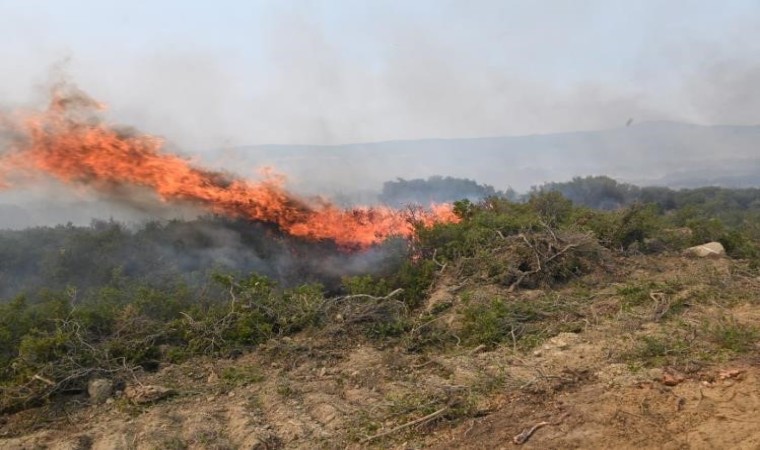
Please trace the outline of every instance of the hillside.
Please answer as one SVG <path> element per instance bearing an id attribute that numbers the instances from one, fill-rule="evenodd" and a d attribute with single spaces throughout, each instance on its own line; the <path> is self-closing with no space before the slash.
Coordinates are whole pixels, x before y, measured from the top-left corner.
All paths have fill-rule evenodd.
<path id="1" fill-rule="evenodd" d="M 281 286 L 263 275 L 216 272 L 207 284 L 160 283 L 129 271 L 103 285 L 79 291 L 71 286 L 18 296 L 1 306 L 0 327 L 3 348 L 0 444 L 3 448 L 111 449 L 364 448 L 502 448 L 515 439 L 527 448 L 754 448 L 760 441 L 754 422 L 760 403 L 758 360 L 760 356 L 760 270 L 760 236 L 756 227 L 715 223 L 715 219 L 657 213 L 657 209 L 638 204 L 610 212 L 574 206 L 555 192 L 535 194 L 526 204 L 491 198 L 483 203 L 458 202 L 455 208 L 461 221 L 428 227 L 419 226 L 404 261 L 381 274 L 349 276 L 329 290 L 317 284 Z M 684 253 L 689 246 L 709 240 L 722 241 L 728 255 L 701 258 Z M 87 253 L 109 248 L 113 241 L 75 229 Z"/>

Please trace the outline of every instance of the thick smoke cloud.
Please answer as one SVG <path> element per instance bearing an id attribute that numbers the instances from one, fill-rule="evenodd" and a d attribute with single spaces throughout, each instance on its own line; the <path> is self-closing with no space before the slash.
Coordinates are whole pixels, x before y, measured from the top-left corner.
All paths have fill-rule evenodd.
<path id="1" fill-rule="evenodd" d="M 103 35 L 103 41 L 120 46 L 109 50 L 93 44 L 56 39 L 61 27 L 54 17 L 34 18 L 22 8 L 3 8 L 6 43 L 0 46 L 0 54 L 16 66 L 0 74 L 0 96 L 17 105 L 44 98 L 40 89 L 47 81 L 46 67 L 68 57 L 70 74 L 85 90 L 109 104 L 116 119 L 165 136 L 190 151 L 251 144 L 335 144 L 417 138 L 519 135 L 615 127 L 629 120 L 697 120 L 709 123 L 755 124 L 757 112 L 752 86 L 760 59 L 757 46 L 747 42 L 760 41 L 760 32 L 753 24 L 760 16 L 760 8 L 751 9 L 741 17 L 724 19 L 733 26 L 718 35 L 703 36 L 700 26 L 686 27 L 714 8 L 710 5 L 688 8 L 650 3 L 617 14 L 603 1 L 569 7 L 563 2 L 549 2 L 545 7 L 521 8 L 501 2 L 476 2 L 471 5 L 441 4 L 438 11 L 419 12 L 376 6 L 345 8 L 361 17 L 344 17 L 338 25 L 321 18 L 313 7 L 275 9 L 267 26 L 250 32 L 247 44 L 199 45 L 205 35 L 225 30 L 195 30 L 194 40 L 182 45 L 181 37 L 163 36 L 163 40 L 131 45 Z M 614 30 L 626 13 L 632 15 L 631 31 L 641 35 L 636 50 L 615 47 L 633 44 Z M 136 21 L 144 16 L 124 10 L 122 14 Z M 611 39 L 607 46 L 586 41 Z M 609 21 L 607 29 L 597 23 Z"/>

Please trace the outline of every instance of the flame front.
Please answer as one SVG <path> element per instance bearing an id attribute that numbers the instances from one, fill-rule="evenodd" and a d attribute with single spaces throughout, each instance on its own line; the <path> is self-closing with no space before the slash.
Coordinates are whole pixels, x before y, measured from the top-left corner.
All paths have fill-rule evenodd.
<path id="1" fill-rule="evenodd" d="M 165 151 L 162 139 L 154 136 L 121 131 L 104 123 L 97 115 L 102 106 L 77 89 L 63 85 L 54 89 L 51 103 L 46 111 L 27 113 L 15 118 L 0 118 L 0 127 L 9 129 L 14 137 L 10 152 L 0 159 L 0 188 L 9 186 L 8 173 L 23 170 L 41 171 L 67 183 L 86 184 L 104 192 L 125 184 L 148 188 L 164 201 L 188 201 L 214 213 L 273 223 L 288 234 L 314 240 L 331 240 L 343 248 L 365 248 L 395 235 L 409 236 L 414 232 L 407 213 L 387 207 L 342 209 L 324 201 L 316 206 L 288 192 L 276 181 L 253 182 L 193 166 L 184 158 Z M 457 221 L 450 205 L 439 205 L 420 214 L 416 219 L 427 225 L 442 221 Z"/>

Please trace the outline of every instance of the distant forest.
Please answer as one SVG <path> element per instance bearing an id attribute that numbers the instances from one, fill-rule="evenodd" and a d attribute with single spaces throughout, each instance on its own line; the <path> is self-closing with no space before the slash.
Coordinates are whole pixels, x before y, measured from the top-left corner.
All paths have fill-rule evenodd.
<path id="1" fill-rule="evenodd" d="M 401 178 L 384 183 L 382 191 L 378 198 L 381 202 L 391 206 L 400 207 L 410 204 L 418 204 L 425 205 L 433 203 L 449 203 L 454 201 L 466 199 L 475 202 L 494 196 L 504 196 L 508 194 L 495 190 L 492 186 L 485 184 L 479 184 L 474 180 L 450 177 L 433 176 L 426 179 L 414 179 L 408 180 Z"/>
<path id="2" fill-rule="evenodd" d="M 567 182 L 549 183 L 533 188 L 527 197 L 543 192 L 557 191 L 577 205 L 603 210 L 613 210 L 639 203 L 655 205 L 661 213 L 673 213 L 677 211 L 680 216 L 720 219 L 728 225 L 736 226 L 748 221 L 756 221 L 760 216 L 760 188 L 739 188 L 705 187 L 675 190 L 667 187 L 642 187 L 620 182 L 605 176 L 590 176 L 588 177 L 576 177 Z"/>
<path id="3" fill-rule="evenodd" d="M 434 202 L 441 203 L 466 199 L 474 203 L 492 197 L 501 198 L 517 202 L 526 202 L 539 193 L 558 192 L 578 206 L 583 206 L 599 210 L 612 211 L 638 203 L 655 205 L 660 213 L 677 212 L 684 217 L 718 218 L 733 226 L 741 224 L 754 214 L 760 216 L 760 188 L 739 188 L 705 187 L 678 190 L 665 187 L 642 187 L 617 181 L 607 176 L 576 177 L 566 182 L 553 182 L 533 187 L 529 193 L 519 194 L 512 190 L 498 191 L 489 185 L 479 184 L 474 180 L 449 177 L 434 176 L 427 179 L 398 180 L 385 182 L 379 198 L 381 202 L 398 207 L 412 203 L 424 205 Z"/>

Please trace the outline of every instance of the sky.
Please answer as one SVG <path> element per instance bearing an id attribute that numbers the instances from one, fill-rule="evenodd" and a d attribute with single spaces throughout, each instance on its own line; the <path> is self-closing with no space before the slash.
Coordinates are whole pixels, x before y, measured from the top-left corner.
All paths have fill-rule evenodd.
<path id="1" fill-rule="evenodd" d="M 522 135 L 620 127 L 628 121 L 671 120 L 702 124 L 760 124 L 760 0 L 725 0 L 619 1 L 615 0 L 475 1 L 420 0 L 350 1 L 218 1 L 0 0 L 0 109 L 43 105 L 49 84 L 64 76 L 109 106 L 109 118 L 161 136 L 191 153 L 252 144 L 334 144 L 410 139 Z"/>

